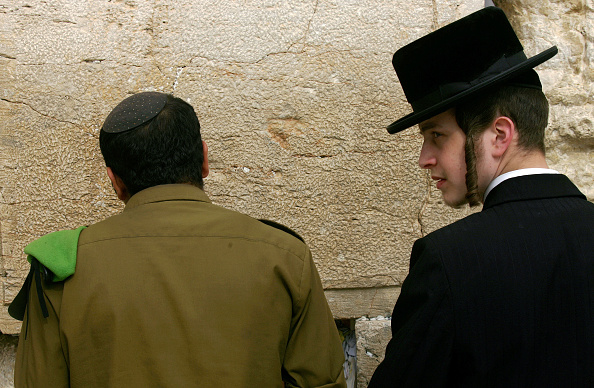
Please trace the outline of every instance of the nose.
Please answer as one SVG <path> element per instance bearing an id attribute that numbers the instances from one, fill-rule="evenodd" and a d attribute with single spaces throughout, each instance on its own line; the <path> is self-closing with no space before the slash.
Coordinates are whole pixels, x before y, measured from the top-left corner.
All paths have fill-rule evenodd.
<path id="1" fill-rule="evenodd" d="M 429 169 L 435 166 L 436 162 L 436 158 L 434 153 L 431 149 L 430 145 L 427 144 L 427 142 L 423 142 L 418 162 L 419 166 L 424 169 Z"/>

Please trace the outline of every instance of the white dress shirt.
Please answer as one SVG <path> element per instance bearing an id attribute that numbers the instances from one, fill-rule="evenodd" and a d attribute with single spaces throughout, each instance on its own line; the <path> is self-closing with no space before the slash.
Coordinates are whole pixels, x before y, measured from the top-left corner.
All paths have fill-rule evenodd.
<path id="1" fill-rule="evenodd" d="M 484 200 L 494 187 L 495 187 L 502 182 L 508 179 L 521 176 L 543 174 L 559 174 L 559 172 L 555 170 L 544 168 L 526 168 L 508 172 L 498 176 L 489 184 L 485 192 L 484 196 Z"/>

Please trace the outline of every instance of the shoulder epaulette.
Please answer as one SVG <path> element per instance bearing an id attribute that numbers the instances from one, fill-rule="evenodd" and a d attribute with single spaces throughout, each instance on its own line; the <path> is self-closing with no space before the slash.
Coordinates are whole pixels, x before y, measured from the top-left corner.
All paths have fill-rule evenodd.
<path id="1" fill-rule="evenodd" d="M 271 226 L 275 228 L 283 231 L 295 237 L 303 242 L 305 242 L 303 238 L 301 236 L 291 229 L 281 224 L 274 221 L 263 219 L 259 219 L 259 221 L 267 225 Z"/>

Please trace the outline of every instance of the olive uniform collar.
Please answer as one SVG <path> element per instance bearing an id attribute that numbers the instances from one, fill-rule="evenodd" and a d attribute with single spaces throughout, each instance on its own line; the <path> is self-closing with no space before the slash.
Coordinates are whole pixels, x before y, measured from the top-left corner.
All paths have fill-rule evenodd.
<path id="1" fill-rule="evenodd" d="M 133 195 L 126 204 L 124 211 L 130 210 L 139 206 L 151 203 L 167 201 L 177 201 L 184 200 L 199 201 L 209 203 L 211 202 L 206 193 L 201 189 L 195 186 L 188 184 L 165 184 L 151 187 L 143 190 Z"/>

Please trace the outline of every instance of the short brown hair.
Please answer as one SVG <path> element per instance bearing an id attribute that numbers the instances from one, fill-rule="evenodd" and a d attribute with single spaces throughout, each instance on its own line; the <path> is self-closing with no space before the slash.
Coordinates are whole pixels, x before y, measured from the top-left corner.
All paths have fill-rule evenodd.
<path id="1" fill-rule="evenodd" d="M 467 191 L 467 199 L 470 206 L 477 206 L 481 201 L 478 192 L 476 164 L 476 155 L 475 142 L 480 134 L 494 121 L 497 116 L 506 116 L 514 122 L 518 135 L 518 145 L 525 150 L 537 150 L 545 154 L 544 137 L 548 120 L 549 108 L 548 101 L 541 89 L 519 86 L 508 84 L 490 91 L 456 107 L 455 117 L 458 125 L 466 133 L 466 156 L 467 172 L 466 177 Z"/>

